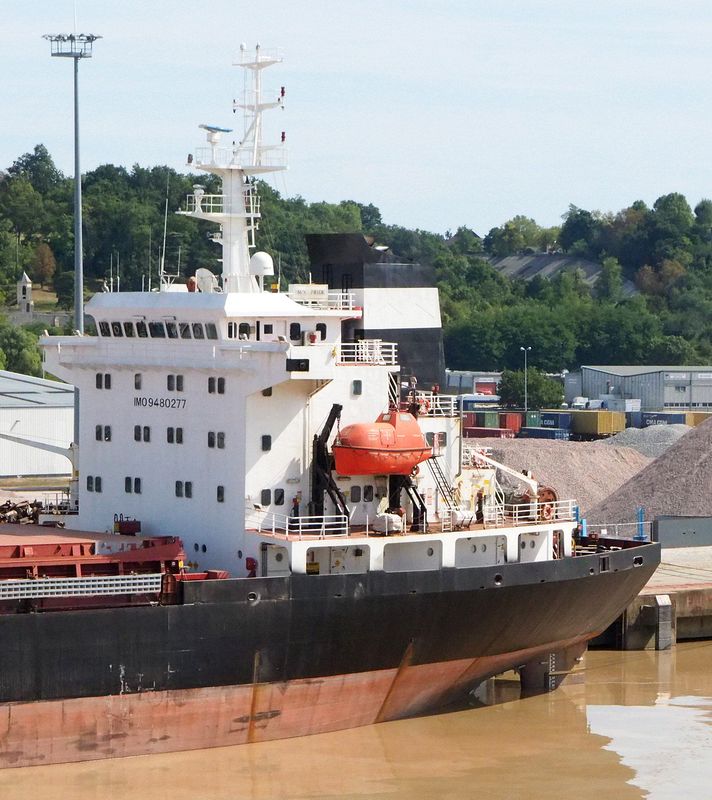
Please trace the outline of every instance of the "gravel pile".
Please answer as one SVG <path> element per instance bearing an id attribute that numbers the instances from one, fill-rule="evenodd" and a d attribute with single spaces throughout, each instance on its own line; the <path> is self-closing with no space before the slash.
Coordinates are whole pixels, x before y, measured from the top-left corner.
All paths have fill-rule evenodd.
<path id="1" fill-rule="evenodd" d="M 559 499 L 576 499 L 584 511 L 599 503 L 650 463 L 650 459 L 633 448 L 612 446 L 599 442 L 578 442 L 526 439 L 499 440 L 481 439 L 477 442 L 483 446 L 492 448 L 494 459 L 518 471 L 529 469 L 538 483 L 555 488 Z"/>
<path id="2" fill-rule="evenodd" d="M 612 446 L 632 447 L 650 458 L 656 458 L 660 456 L 683 436 L 693 429 L 689 426 L 682 424 L 672 425 L 655 425 L 640 429 L 634 428 L 629 428 L 605 440 L 605 444 Z"/>
<path id="3" fill-rule="evenodd" d="M 679 515 L 712 516 L 712 420 L 708 420 L 682 437 L 664 453 L 615 491 L 606 499 L 590 507 L 587 516 L 591 522 L 603 524 L 634 521 L 637 507 L 644 506 L 646 519 L 651 520 L 660 515 Z"/>

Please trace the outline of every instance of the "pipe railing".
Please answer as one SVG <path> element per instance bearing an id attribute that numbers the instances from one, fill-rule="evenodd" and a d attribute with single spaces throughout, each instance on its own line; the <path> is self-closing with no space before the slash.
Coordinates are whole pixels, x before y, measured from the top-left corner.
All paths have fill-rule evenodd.
<path id="1" fill-rule="evenodd" d="M 258 529 L 259 533 L 269 533 L 275 536 L 283 536 L 285 539 L 295 535 L 298 539 L 305 537 L 321 539 L 334 536 L 349 536 L 349 525 L 348 518 L 344 515 L 321 515 L 291 516 L 275 514 L 269 514 L 259 520 Z"/>

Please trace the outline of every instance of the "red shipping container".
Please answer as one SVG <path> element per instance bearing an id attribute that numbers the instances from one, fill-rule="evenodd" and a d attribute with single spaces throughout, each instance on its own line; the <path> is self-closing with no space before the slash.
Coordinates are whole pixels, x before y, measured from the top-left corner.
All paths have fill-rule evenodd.
<path id="1" fill-rule="evenodd" d="M 476 412 L 463 412 L 463 428 L 477 427 L 476 418 Z"/>
<path id="2" fill-rule="evenodd" d="M 520 413 L 516 412 L 502 412 L 499 416 L 499 423 L 501 428 L 505 428 L 513 431 L 515 434 L 519 432 L 522 426 L 522 417 Z"/>
<path id="3" fill-rule="evenodd" d="M 464 438 L 514 438 L 515 434 L 513 430 L 498 428 L 468 427 L 464 429 Z"/>

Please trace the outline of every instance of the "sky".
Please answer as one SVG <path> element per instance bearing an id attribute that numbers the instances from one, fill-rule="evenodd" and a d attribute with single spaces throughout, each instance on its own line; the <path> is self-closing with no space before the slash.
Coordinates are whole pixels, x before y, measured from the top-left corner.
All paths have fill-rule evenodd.
<path id="1" fill-rule="evenodd" d="M 186 155 L 203 143 L 198 123 L 233 126 L 232 101 L 242 85 L 242 70 L 231 65 L 241 43 L 283 50 L 285 62 L 266 71 L 266 87 L 286 86 L 286 108 L 272 113 L 265 127 L 274 140 L 286 131 L 290 170 L 271 181 L 282 194 L 313 201 L 374 203 L 386 223 L 443 233 L 464 225 L 482 234 L 520 213 L 546 226 L 559 224 L 570 203 L 591 210 L 616 211 L 641 198 L 650 205 L 663 193 L 682 191 L 692 205 L 712 194 L 710 134 L 712 126 L 712 4 L 707 0 L 594 0 L 213 0 L 203 3 L 169 0 L 1 0 L 0 169 L 8 168 L 16 158 L 43 142 L 64 174 L 73 175 L 72 60 L 53 59 L 41 34 L 73 32 L 76 5 L 77 31 L 102 35 L 91 59 L 79 63 L 82 172 L 106 163 L 149 167 L 164 164 L 185 172 Z"/>

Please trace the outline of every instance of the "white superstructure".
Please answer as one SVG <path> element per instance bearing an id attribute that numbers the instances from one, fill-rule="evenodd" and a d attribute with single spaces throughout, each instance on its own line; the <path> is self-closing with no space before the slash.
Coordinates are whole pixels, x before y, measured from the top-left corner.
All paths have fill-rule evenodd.
<path id="1" fill-rule="evenodd" d="M 314 437 L 321 433 L 335 404 L 343 406 L 339 425 L 369 421 L 401 403 L 397 346 L 381 339 L 342 341 L 343 322 L 364 317 L 349 291 L 333 292 L 324 285 L 293 285 L 287 293 L 266 292 L 263 279 L 273 272 L 268 254 L 250 252 L 261 212 L 252 178 L 285 167 L 281 144 L 273 149 L 262 144 L 262 112 L 282 105 L 283 89 L 274 102 L 263 101 L 262 71 L 281 59 L 258 48 L 252 57 L 243 48 L 238 63 L 251 76 L 252 90 L 245 102 L 246 122 L 243 138 L 226 148 L 220 142 L 227 129 L 205 125 L 209 146 L 195 155 L 197 167 L 222 178 L 223 194 L 210 196 L 197 186 L 183 213 L 218 224 L 222 256 L 221 283 L 203 269 L 183 287 L 162 281 L 160 292 L 99 293 L 85 308 L 97 325 L 97 336 L 45 337 L 42 341 L 47 371 L 76 385 L 81 399 L 79 454 L 79 518 L 71 526 L 83 530 L 111 530 L 117 515 L 141 520 L 143 534 L 179 534 L 193 567 L 227 569 L 238 576 L 257 568 L 266 574 L 384 569 L 424 569 L 552 558 L 558 528 L 562 548 L 570 549 L 573 506 L 557 508 L 557 521 L 542 519 L 533 502 L 513 525 L 498 500 L 493 470 L 481 465 L 461 477 L 459 413 L 450 397 L 422 397 L 420 424 L 438 458 L 423 465 L 412 481 L 428 512 L 429 529 L 374 538 L 373 525 L 388 503 L 389 479 L 385 476 L 330 476 L 346 500 L 348 516 L 328 497 L 317 515 L 312 507 Z M 489 530 L 473 530 L 478 493 L 486 500 Z M 413 509 L 404 494 L 406 517 L 413 519 Z"/>

